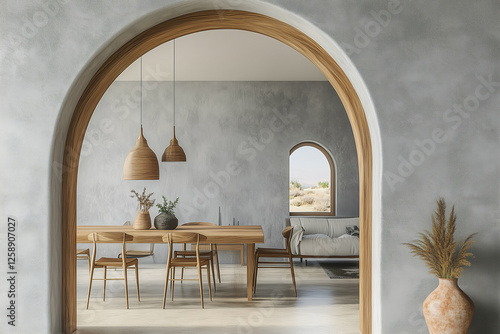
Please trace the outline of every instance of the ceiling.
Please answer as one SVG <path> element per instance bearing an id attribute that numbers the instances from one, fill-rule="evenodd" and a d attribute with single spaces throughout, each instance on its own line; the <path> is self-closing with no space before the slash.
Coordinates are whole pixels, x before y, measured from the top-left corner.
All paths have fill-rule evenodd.
<path id="1" fill-rule="evenodd" d="M 312 63 L 299 53 L 281 42 L 260 34 L 239 30 L 211 30 L 184 36 L 176 40 L 176 81 L 326 81 L 325 77 Z M 152 50 L 143 56 L 143 81 L 172 81 L 173 57 L 173 42 L 171 41 Z M 116 80 L 121 81 L 139 81 L 141 73 L 140 66 L 140 59 L 138 59 L 125 70 Z"/>

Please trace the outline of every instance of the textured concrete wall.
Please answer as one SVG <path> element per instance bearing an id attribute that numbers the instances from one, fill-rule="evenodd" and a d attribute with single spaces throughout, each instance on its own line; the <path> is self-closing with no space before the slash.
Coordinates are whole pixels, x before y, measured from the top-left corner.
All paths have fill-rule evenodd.
<path id="1" fill-rule="evenodd" d="M 391 12 L 386 1 L 368 2 L 347 8 L 334 0 L 325 11 L 312 13 L 307 17 L 327 31 L 345 48 L 366 82 L 376 106 L 383 146 L 382 235 L 381 271 L 382 275 L 382 333 L 423 333 L 427 331 L 421 311 L 421 303 L 437 285 L 436 279 L 429 274 L 421 261 L 412 257 L 402 243 L 413 239 L 431 224 L 430 217 L 439 196 L 444 196 L 450 206 L 455 203 L 458 220 L 457 237 L 462 238 L 473 232 L 478 232 L 473 249 L 472 267 L 467 269 L 458 282 L 475 303 L 476 309 L 470 333 L 488 333 L 497 331 L 500 326 L 500 293 L 497 283 L 500 279 L 500 185 L 499 181 L 500 149 L 499 133 L 500 93 L 500 3 L 496 1 L 455 2 L 449 1 L 427 2 L 401 1 L 401 5 Z M 381 10 L 391 14 L 383 17 Z"/>
<path id="2" fill-rule="evenodd" d="M 0 171 L 0 215 L 5 223 L 9 214 L 18 219 L 18 326 L 14 328 L 1 321 L 0 331 L 16 333 L 56 333 L 60 325 L 60 196 L 59 172 L 56 167 L 61 160 L 71 107 L 75 103 L 92 74 L 113 51 L 133 36 L 153 24 L 187 11 L 202 8 L 235 8 L 262 11 L 300 25 L 303 19 L 316 27 L 306 26 L 308 32 L 318 29 L 324 32 L 323 44 L 339 43 L 354 64 L 369 90 L 377 112 L 383 148 L 382 233 L 380 264 L 382 299 L 374 308 L 383 315 L 375 330 L 380 333 L 421 333 L 426 331 L 420 311 L 422 302 L 437 283 L 418 260 L 411 257 L 401 243 L 409 240 L 428 226 L 435 199 L 441 195 L 456 205 L 460 236 L 479 231 L 473 250 L 476 258 L 459 283 L 475 302 L 476 312 L 470 333 L 490 333 L 499 329 L 500 233 L 499 159 L 500 51 L 500 6 L 497 0 L 424 2 L 418 1 L 327 1 L 271 0 L 263 2 L 217 1 L 114 1 L 92 2 L 47 0 L 42 2 L 8 1 L 2 4 L 0 24 L 0 114 Z M 0 304 L 6 305 L 6 280 L 2 277 Z M 0 258 L 0 267 L 6 268 L 6 252 Z M 273 4 L 290 12 L 271 9 L 264 4 Z M 6 238 L 4 223 L 0 235 L 4 246 Z M 181 4 L 167 9 L 168 4 Z"/>
<path id="3" fill-rule="evenodd" d="M 133 146 L 138 135 L 140 118 L 137 100 L 140 84 L 136 82 L 115 82 L 102 98 L 89 124 L 83 145 L 79 171 L 78 196 L 78 225 L 107 224 L 114 225 L 133 220 L 137 209 L 137 200 L 129 197 L 131 188 L 140 191 L 147 186 L 147 193 L 153 192 L 158 204 L 163 194 L 170 200 L 181 197 L 176 214 L 181 224 L 190 221 L 218 222 L 218 209 L 220 205 L 223 225 L 231 224 L 233 217 L 243 225 L 258 224 L 263 226 L 267 247 L 281 247 L 283 238 L 281 234 L 288 211 L 288 190 L 289 150 L 298 143 L 309 140 L 323 144 L 335 160 L 337 171 L 337 216 L 358 216 L 358 179 L 357 158 L 353 135 L 344 108 L 329 82 L 176 82 L 176 135 L 187 156 L 187 163 L 160 163 L 160 181 L 123 181 L 122 175 L 125 156 Z M 172 82 L 147 82 L 144 86 L 143 121 L 144 133 L 149 145 L 160 159 L 172 136 Z M 157 251 L 156 262 L 167 258 L 165 252 Z M 149 211 L 153 218 L 158 212 L 156 206 Z"/>

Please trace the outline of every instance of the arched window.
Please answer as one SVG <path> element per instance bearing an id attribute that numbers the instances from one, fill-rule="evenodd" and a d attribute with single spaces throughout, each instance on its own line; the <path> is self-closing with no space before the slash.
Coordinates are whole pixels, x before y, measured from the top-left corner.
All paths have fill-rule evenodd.
<path id="1" fill-rule="evenodd" d="M 289 211 L 291 216 L 331 216 L 335 215 L 335 168 L 330 154 L 321 146 L 315 143 L 309 142 L 304 142 L 295 146 L 290 150 L 289 161 Z"/>

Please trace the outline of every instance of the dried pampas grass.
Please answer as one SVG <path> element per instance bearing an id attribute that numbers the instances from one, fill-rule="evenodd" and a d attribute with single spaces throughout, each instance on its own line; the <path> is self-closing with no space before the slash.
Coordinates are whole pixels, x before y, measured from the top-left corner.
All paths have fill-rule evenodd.
<path id="1" fill-rule="evenodd" d="M 472 265 L 467 259 L 474 256 L 468 251 L 474 242 L 472 239 L 476 233 L 470 235 L 463 241 L 459 247 L 460 242 L 454 240 L 454 233 L 456 229 L 456 217 L 453 206 L 448 219 L 446 219 L 446 206 L 444 198 L 440 198 L 437 202 L 438 207 L 432 216 L 432 232 L 427 230 L 423 233 L 419 233 L 420 238 L 409 243 L 403 243 L 409 247 L 413 255 L 423 260 L 428 268 L 430 273 L 440 278 L 447 278 L 445 279 L 458 278 L 463 273 L 464 267 Z"/>

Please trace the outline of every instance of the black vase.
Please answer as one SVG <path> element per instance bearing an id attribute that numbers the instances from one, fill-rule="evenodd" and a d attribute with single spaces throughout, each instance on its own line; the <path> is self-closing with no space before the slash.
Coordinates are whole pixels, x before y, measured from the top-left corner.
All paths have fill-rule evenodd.
<path id="1" fill-rule="evenodd" d="M 178 219 L 173 215 L 165 213 L 161 213 L 155 217 L 154 221 L 154 225 L 156 229 L 161 230 L 171 230 L 175 229 L 178 225 Z"/>

